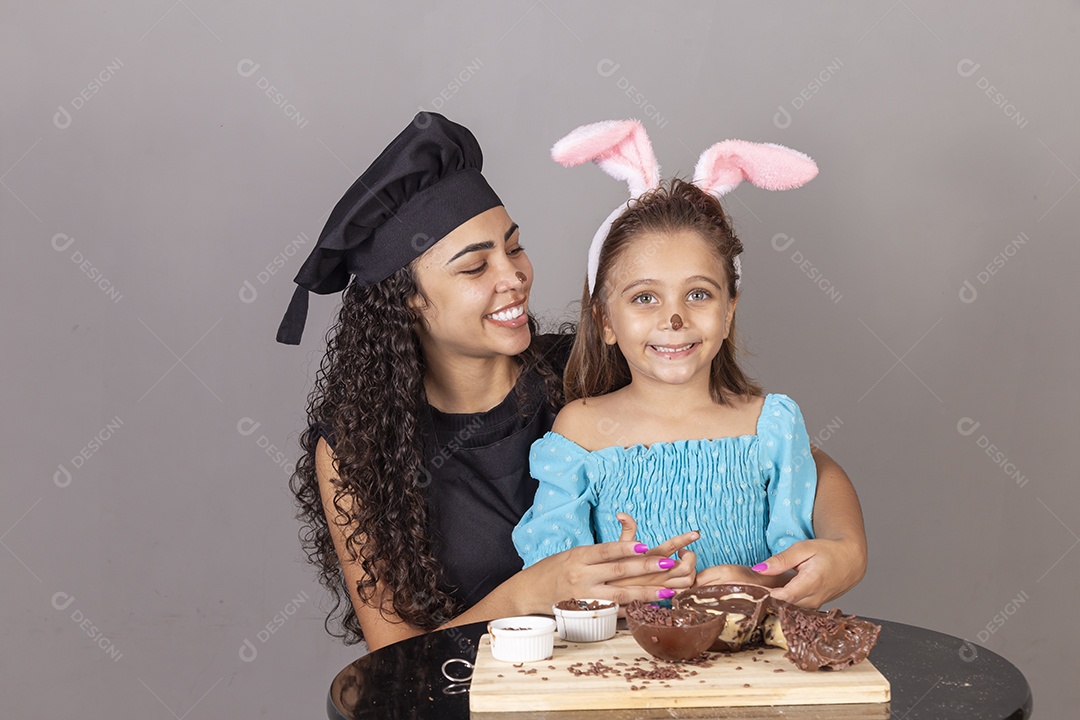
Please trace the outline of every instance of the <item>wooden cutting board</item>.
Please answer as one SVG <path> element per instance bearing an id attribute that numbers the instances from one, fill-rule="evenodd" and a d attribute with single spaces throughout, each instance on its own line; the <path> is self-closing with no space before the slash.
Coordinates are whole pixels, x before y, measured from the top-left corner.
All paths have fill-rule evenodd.
<path id="1" fill-rule="evenodd" d="M 708 653 L 709 667 L 667 663 L 650 656 L 636 643 L 628 630 L 620 630 L 612 640 L 594 643 L 570 643 L 557 638 L 552 659 L 516 665 L 495 660 L 491 654 L 490 635 L 484 634 L 480 640 L 470 693 L 470 710 L 477 713 L 502 712 L 651 708 L 837 704 L 882 704 L 883 716 L 888 718 L 889 682 L 868 660 L 841 671 L 803 672 L 785 658 L 781 649 L 749 650 L 734 654 Z M 679 668 L 679 679 L 625 679 L 624 674 L 638 668 L 647 671 L 655 667 Z M 569 668 L 585 670 L 597 660 L 613 670 L 605 677 L 589 675 L 576 676 Z"/>

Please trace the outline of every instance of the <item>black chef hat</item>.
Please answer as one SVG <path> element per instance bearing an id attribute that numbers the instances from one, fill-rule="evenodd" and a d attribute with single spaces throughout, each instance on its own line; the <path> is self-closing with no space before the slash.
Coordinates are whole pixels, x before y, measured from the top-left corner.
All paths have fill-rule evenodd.
<path id="1" fill-rule="evenodd" d="M 313 250 L 295 277 L 297 287 L 277 332 L 277 342 L 299 345 L 307 316 L 308 293 L 329 294 L 345 290 L 352 275 L 360 285 L 374 285 L 404 267 L 439 240 L 472 217 L 503 204 L 481 174 L 482 152 L 476 139 L 468 129 L 436 113 L 420 112 L 356 181 L 335 206 Z"/>

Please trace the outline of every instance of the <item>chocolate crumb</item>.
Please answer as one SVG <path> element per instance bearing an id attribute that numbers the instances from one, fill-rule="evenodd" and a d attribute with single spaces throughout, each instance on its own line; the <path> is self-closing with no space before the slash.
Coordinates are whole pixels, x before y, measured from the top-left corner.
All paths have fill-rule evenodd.
<path id="1" fill-rule="evenodd" d="M 607 609 L 615 607 L 615 603 L 595 600 L 591 601 L 586 601 L 572 598 L 555 604 L 557 609 L 569 611 L 583 611 Z"/>
<path id="2" fill-rule="evenodd" d="M 555 648 L 562 649 L 564 649 L 568 648 L 568 645 L 564 644 L 557 644 L 552 646 Z"/>
<path id="3" fill-rule="evenodd" d="M 780 673 L 785 672 L 783 668 L 778 668 L 773 670 L 774 673 Z"/>
<path id="4" fill-rule="evenodd" d="M 548 669 L 555 669 L 557 668 L 553 665 L 547 665 Z"/>
<path id="5" fill-rule="evenodd" d="M 502 674 L 498 674 L 497 676 L 498 678 L 502 678 L 505 676 Z"/>
<path id="6" fill-rule="evenodd" d="M 542 676 L 541 679 L 542 681 L 546 681 L 550 678 Z"/>
<path id="7" fill-rule="evenodd" d="M 744 669 L 740 666 L 737 666 L 736 665 L 735 670 L 741 670 Z"/>
<path id="8" fill-rule="evenodd" d="M 514 666 L 512 667 L 519 668 L 523 667 L 523 665 L 525 663 L 517 663 L 512 665 Z"/>
<path id="9" fill-rule="evenodd" d="M 752 686 L 748 683 L 744 683 L 743 686 L 745 688 L 749 688 Z"/>

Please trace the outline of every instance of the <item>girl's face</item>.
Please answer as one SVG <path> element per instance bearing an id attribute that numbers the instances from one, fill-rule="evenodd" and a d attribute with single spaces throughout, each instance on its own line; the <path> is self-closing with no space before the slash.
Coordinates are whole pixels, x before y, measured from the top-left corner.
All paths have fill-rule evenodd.
<path id="1" fill-rule="evenodd" d="M 631 240 L 612 267 L 606 280 L 606 316 L 601 323 L 604 342 L 618 346 L 627 361 L 635 381 L 648 378 L 667 384 L 683 384 L 696 380 L 708 383 L 711 364 L 728 335 L 738 299 L 730 299 L 722 258 L 697 232 L 685 230 L 672 233 L 645 233 Z"/>
<path id="2" fill-rule="evenodd" d="M 415 296 L 409 303 L 421 313 L 422 321 L 417 328 L 425 353 L 483 358 L 518 355 L 528 347 L 531 339 L 527 321 L 527 302 L 533 274 L 532 266 L 519 241 L 518 227 L 500 205 L 474 217 L 444 237 L 415 261 L 414 273 L 422 295 Z"/>

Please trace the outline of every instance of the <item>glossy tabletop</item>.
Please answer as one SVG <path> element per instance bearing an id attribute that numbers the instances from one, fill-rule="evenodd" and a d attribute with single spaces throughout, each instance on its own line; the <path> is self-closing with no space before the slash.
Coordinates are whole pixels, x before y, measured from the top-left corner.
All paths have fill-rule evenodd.
<path id="1" fill-rule="evenodd" d="M 890 683 L 892 699 L 887 709 L 879 705 L 780 706 L 729 708 L 693 708 L 532 713 L 522 712 L 477 715 L 478 718 L 511 720 L 593 718 L 627 719 L 632 718 L 825 718 L 889 717 L 916 720 L 984 719 L 989 720 L 1022 720 L 1031 716 L 1032 698 L 1027 680 L 1015 666 L 997 654 L 952 636 L 905 624 L 874 619 L 883 629 L 870 658 Z M 413 638 L 375 651 L 344 668 L 332 682 L 326 708 L 331 720 L 366 720 L 370 718 L 396 718 L 454 720 L 470 718 L 467 684 L 454 684 L 442 675 L 443 662 L 451 658 L 475 659 L 477 642 L 486 629 L 486 623 L 477 623 Z"/>

